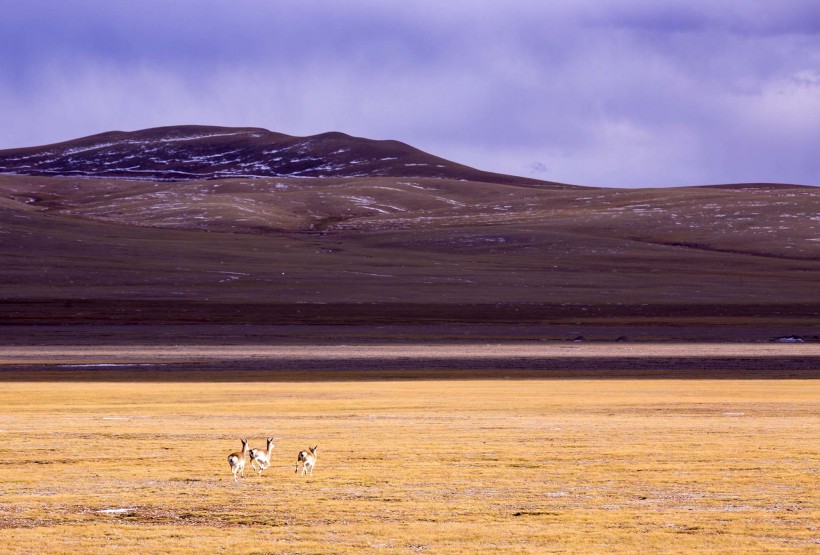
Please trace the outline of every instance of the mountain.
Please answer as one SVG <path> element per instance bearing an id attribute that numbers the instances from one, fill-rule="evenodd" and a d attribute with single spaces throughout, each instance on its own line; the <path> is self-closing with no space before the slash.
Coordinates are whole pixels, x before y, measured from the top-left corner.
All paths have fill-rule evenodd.
<path id="1" fill-rule="evenodd" d="M 385 176 L 459 179 L 500 183 L 519 183 L 536 181 L 481 171 L 436 157 L 398 141 L 379 141 L 353 137 L 343 133 L 331 132 L 305 137 L 295 137 L 258 128 L 234 128 L 203 126 L 178 126 L 156 128 L 130 132 L 115 131 L 50 145 L 0 151 L 0 173 L 40 176 L 104 177 L 157 181 L 181 181 L 235 178 L 290 177 L 304 178 Z"/>
<path id="2" fill-rule="evenodd" d="M 572 186 L 487 173 L 443 160 L 397 142 L 360 139 L 337 133 L 299 139 L 258 129 L 181 127 L 99 135 L 57 145 L 0 152 L 0 250 L 0 323 L 5 324 L 311 324 L 371 326 L 364 336 L 387 325 L 411 326 L 422 337 L 448 337 L 470 324 L 474 340 L 512 334 L 529 340 L 547 336 L 558 327 L 576 335 L 594 327 L 606 339 L 639 334 L 645 338 L 745 339 L 770 335 L 816 335 L 820 314 L 820 188 L 768 183 L 652 189 L 618 189 Z"/>

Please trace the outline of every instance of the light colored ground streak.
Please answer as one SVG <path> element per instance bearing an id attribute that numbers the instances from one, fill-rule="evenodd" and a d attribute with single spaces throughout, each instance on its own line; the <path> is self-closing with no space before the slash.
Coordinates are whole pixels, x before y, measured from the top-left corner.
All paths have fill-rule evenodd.
<path id="1" fill-rule="evenodd" d="M 290 359 L 317 359 L 372 358 L 378 359 L 421 358 L 559 358 L 600 357 L 614 358 L 625 357 L 749 357 L 820 356 L 820 343 L 791 344 L 563 344 L 559 345 L 505 344 L 458 345 L 454 344 L 384 346 L 207 346 L 185 347 L 161 346 L 97 347 L 93 346 L 71 347 L 0 347 L 0 365 L 19 364 L 75 364 L 114 360 L 118 363 L 133 363 L 213 360 L 218 359 L 246 360 L 283 358 Z"/>

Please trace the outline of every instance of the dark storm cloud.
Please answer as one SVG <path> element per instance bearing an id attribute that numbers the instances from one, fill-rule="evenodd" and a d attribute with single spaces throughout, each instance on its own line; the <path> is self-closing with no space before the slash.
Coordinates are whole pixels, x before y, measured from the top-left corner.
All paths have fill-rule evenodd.
<path id="1" fill-rule="evenodd" d="M 297 135 L 336 129 L 362 136 L 399 139 L 434 153 L 485 169 L 569 182 L 616 186 L 663 185 L 758 180 L 818 183 L 820 164 L 816 156 L 820 118 L 820 11 L 812 1 L 577 1 L 573 3 L 464 1 L 233 1 L 51 2 L 32 0 L 8 8 L 0 41 L 0 148 L 37 144 L 108 130 L 186 123 L 260 126 Z"/>

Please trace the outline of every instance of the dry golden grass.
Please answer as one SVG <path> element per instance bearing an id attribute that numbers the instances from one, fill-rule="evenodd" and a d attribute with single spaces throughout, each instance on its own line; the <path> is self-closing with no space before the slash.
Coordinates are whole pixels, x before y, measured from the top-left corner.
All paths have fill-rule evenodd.
<path id="1" fill-rule="evenodd" d="M 816 552 L 820 547 L 820 503 L 817 493 L 820 454 L 820 381 L 501 380 L 444 382 L 266 383 L 5 383 L 0 391 L 0 532 L 3 552 L 195 553 L 227 551 L 246 553 L 425 552 L 437 553 L 652 552 Z M 252 446 L 263 447 L 266 434 L 278 437 L 271 467 L 260 477 L 248 469 L 245 480 L 234 483 L 225 457 L 239 447 L 239 437 L 250 436 Z M 294 475 L 296 452 L 318 442 L 319 456 L 313 478 Z"/>

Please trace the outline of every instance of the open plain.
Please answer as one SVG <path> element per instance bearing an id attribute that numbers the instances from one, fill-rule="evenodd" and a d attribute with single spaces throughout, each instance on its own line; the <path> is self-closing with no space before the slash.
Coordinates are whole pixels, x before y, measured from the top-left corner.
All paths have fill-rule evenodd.
<path id="1" fill-rule="evenodd" d="M 59 349 L 4 348 L 1 369 L 7 379 L 0 390 L 0 527 L 7 552 L 335 553 L 376 551 L 386 553 L 697 552 L 815 552 L 820 544 L 820 502 L 816 490 L 820 456 L 820 381 L 813 379 L 755 380 L 740 368 L 720 379 L 542 379 L 534 370 L 524 379 L 505 379 L 504 362 L 518 358 L 533 364 L 548 354 L 571 366 L 573 360 L 598 360 L 600 370 L 620 357 L 761 360 L 775 364 L 790 355 L 793 374 L 817 378 L 818 345 L 603 345 L 404 347 L 308 347 L 201 349 Z M 252 447 L 263 447 L 266 435 L 276 437 L 271 466 L 260 477 L 247 466 L 244 480 L 234 483 L 226 458 L 248 436 Z M 453 382 L 439 368 L 435 379 L 402 379 L 397 364 L 418 378 L 431 355 L 436 360 L 484 361 L 497 367 L 492 379 L 469 379 L 463 367 Z M 207 373 L 164 371 L 163 382 L 141 374 L 137 365 L 184 359 L 233 358 L 233 373 L 226 363 Z M 303 358 L 345 366 L 375 358 L 387 370 L 358 373 L 355 380 L 334 380 L 296 364 Z M 294 474 L 297 452 L 318 443 L 320 455 L 312 478 Z M 260 377 L 240 370 L 259 356 L 270 364 L 279 357 L 279 370 Z M 30 381 L 4 372 L 27 365 Z"/>

